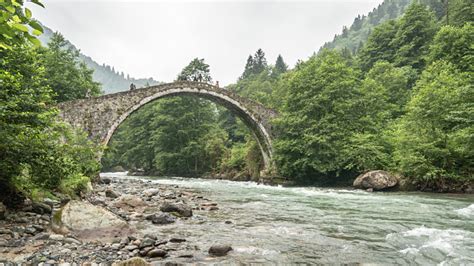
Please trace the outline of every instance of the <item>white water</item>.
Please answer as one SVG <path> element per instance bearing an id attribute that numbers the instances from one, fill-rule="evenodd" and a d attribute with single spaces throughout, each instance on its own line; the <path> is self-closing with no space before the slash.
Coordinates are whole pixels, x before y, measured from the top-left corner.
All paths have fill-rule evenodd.
<path id="1" fill-rule="evenodd" d="M 191 225 L 182 226 L 178 224 L 160 228 L 162 234 L 181 234 L 191 241 L 206 246 L 216 243 L 230 243 L 235 250 L 227 256 L 213 262 L 226 263 L 279 263 L 284 264 L 305 263 L 310 264 L 319 263 L 417 264 L 425 265 L 442 264 L 474 264 L 474 197 L 470 195 L 458 195 L 415 193 L 370 193 L 363 191 L 347 189 L 333 189 L 309 187 L 294 187 L 290 188 L 257 184 L 252 182 L 237 182 L 188 178 L 153 178 L 153 182 L 189 188 L 211 199 L 219 204 L 220 211 L 195 216 Z M 204 250 L 201 257 L 195 256 L 196 261 L 205 260 Z M 120 175 L 124 178 L 135 178 L 116 173 L 104 175 Z M 224 221 L 233 221 L 225 225 Z"/>

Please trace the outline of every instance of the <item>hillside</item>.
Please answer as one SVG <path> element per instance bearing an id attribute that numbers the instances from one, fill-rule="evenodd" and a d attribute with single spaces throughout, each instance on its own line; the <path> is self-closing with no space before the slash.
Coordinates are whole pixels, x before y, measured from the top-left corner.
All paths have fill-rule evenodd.
<path id="1" fill-rule="evenodd" d="M 374 27 L 388 20 L 397 18 L 401 16 L 406 8 L 413 0 L 386 0 L 381 4 L 375 8 L 367 15 L 357 16 L 351 26 L 349 27 L 344 26 L 341 34 L 336 34 L 333 40 L 324 44 L 321 48 L 336 49 L 341 50 L 346 48 L 354 54 L 364 43 Z M 444 11 L 442 1 L 436 0 L 421 0 L 421 2 L 427 5 L 434 10 L 438 17 L 442 17 L 444 15 Z"/>
<path id="2" fill-rule="evenodd" d="M 117 70 L 113 67 L 104 64 L 100 64 L 95 61 L 90 57 L 80 52 L 80 57 L 83 62 L 90 68 L 94 70 L 93 77 L 95 81 L 102 84 L 102 89 L 105 94 L 113 93 L 121 91 L 128 90 L 131 83 L 134 83 L 138 88 L 141 87 L 159 84 L 160 82 L 155 80 L 152 78 L 135 78 L 131 77 L 123 72 Z M 42 24 L 44 30 L 44 34 L 39 37 L 40 41 L 45 45 L 48 43 L 53 34 L 53 30 Z M 70 44 L 75 47 L 72 43 Z"/>

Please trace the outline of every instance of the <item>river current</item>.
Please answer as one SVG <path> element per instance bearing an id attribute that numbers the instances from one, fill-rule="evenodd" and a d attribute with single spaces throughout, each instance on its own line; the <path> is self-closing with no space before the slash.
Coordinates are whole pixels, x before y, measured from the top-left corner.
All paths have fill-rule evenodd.
<path id="1" fill-rule="evenodd" d="M 205 215 L 197 213 L 186 226 L 176 224 L 160 227 L 158 234 L 178 234 L 189 240 L 202 246 L 209 246 L 216 243 L 230 243 L 234 250 L 227 256 L 211 261 L 215 263 L 295 264 L 299 263 L 316 264 L 420 264 L 424 265 L 443 264 L 451 265 L 466 264 L 474 264 L 474 195 L 464 195 L 394 192 L 382 193 L 371 193 L 359 190 L 333 188 L 268 186 L 250 182 L 238 182 L 189 178 L 127 177 L 123 174 L 109 173 L 104 175 L 119 175 L 125 178 L 140 178 L 149 179 L 161 184 L 175 185 L 195 191 L 219 204 L 219 210 Z M 195 257 L 194 261 L 206 262 L 206 256 Z"/>

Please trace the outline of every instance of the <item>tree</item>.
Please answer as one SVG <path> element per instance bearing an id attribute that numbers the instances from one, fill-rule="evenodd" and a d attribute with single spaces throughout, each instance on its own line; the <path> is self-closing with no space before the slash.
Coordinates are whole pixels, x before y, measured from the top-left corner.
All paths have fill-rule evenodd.
<path id="1" fill-rule="evenodd" d="M 210 75 L 209 65 L 204 62 L 204 59 L 195 58 L 184 68 L 178 76 L 177 79 L 179 81 L 196 81 L 209 83 L 212 82 L 212 78 Z"/>
<path id="2" fill-rule="evenodd" d="M 447 20 L 447 24 L 450 25 L 461 27 L 468 23 L 474 23 L 474 9 L 472 3 L 472 1 L 468 0 L 451 0 L 446 3 L 448 5 L 446 9 L 447 11 L 446 17 L 450 16 Z"/>
<path id="3" fill-rule="evenodd" d="M 255 54 L 254 57 L 253 62 L 252 73 L 255 74 L 259 74 L 266 70 L 268 66 L 267 63 L 265 56 L 265 54 L 262 49 L 258 49 Z"/>
<path id="4" fill-rule="evenodd" d="M 272 77 L 277 77 L 282 74 L 288 71 L 288 67 L 284 61 L 281 55 L 278 55 L 277 59 L 275 63 L 275 65 L 272 72 Z"/>
<path id="5" fill-rule="evenodd" d="M 419 184 L 435 186 L 448 181 L 474 180 L 472 169 L 474 169 L 474 124 L 472 118 L 474 114 L 474 89 L 471 78 L 468 73 L 462 73 L 447 61 L 435 61 L 423 73 L 414 90 L 414 94 L 407 106 L 407 114 L 399 122 L 393 131 L 393 141 L 395 145 L 395 158 L 398 170 Z"/>
<path id="6" fill-rule="evenodd" d="M 358 131 L 357 114 L 352 101 L 357 95 L 356 89 L 358 84 L 356 71 L 349 66 L 347 61 L 337 52 L 325 50 L 319 54 L 303 64 L 290 78 L 288 92 L 282 110 L 282 116 L 276 122 L 278 138 L 274 143 L 275 153 L 275 160 L 282 175 L 287 177 L 313 179 L 318 177 L 335 175 L 342 173 L 347 165 L 346 154 L 341 153 L 344 149 L 352 132 Z"/>
<path id="7" fill-rule="evenodd" d="M 16 204 L 10 200 L 17 198 L 13 195 L 20 193 L 26 196 L 35 197 L 43 195 L 52 190 L 59 190 L 72 195 L 86 188 L 87 181 L 98 173 L 99 166 L 96 160 L 97 149 L 86 139 L 84 135 L 73 131 L 65 125 L 58 122 L 57 111 L 53 106 L 52 93 L 46 82 L 47 78 L 38 50 L 26 45 L 0 51 L 0 103 L 2 107 L 0 111 L 0 164 L 2 170 L 0 174 L 0 200 L 7 204 Z"/>
<path id="8" fill-rule="evenodd" d="M 249 56 L 246 63 L 244 71 L 240 78 L 240 79 L 244 79 L 249 77 L 253 73 L 253 69 L 254 61 L 252 55 L 249 55 Z"/>
<path id="9" fill-rule="evenodd" d="M 378 61 L 394 62 L 395 56 L 397 49 L 393 41 L 397 33 L 399 27 L 396 21 L 390 20 L 374 28 L 373 32 L 369 36 L 367 41 L 360 51 L 358 57 L 361 67 L 363 71 L 367 71 Z"/>
<path id="10" fill-rule="evenodd" d="M 404 16 L 400 19 L 398 29 L 395 37 L 393 41 L 393 46 L 397 49 L 394 62 L 398 66 L 410 66 L 420 71 L 424 68 L 429 50 L 429 46 L 437 30 L 436 21 L 433 12 L 429 11 L 425 5 L 414 3 L 406 9 Z"/>
<path id="11" fill-rule="evenodd" d="M 23 1 L 6 0 L 8 1 L 3 1 L 0 5 L 0 49 L 12 49 L 14 45 L 21 45 L 27 42 L 39 47 L 41 44 L 37 37 L 43 33 L 43 29 L 37 21 L 33 19 L 31 10 L 23 6 Z M 42 3 L 38 0 L 32 0 L 31 2 L 39 6 L 44 7 Z"/>
<path id="12" fill-rule="evenodd" d="M 92 76 L 93 70 L 88 69 L 84 63 L 79 60 L 79 52 L 67 42 L 61 34 L 55 32 L 49 43 L 47 49 L 42 49 L 42 63 L 45 68 L 45 75 L 48 77 L 45 82 L 52 89 L 55 94 L 54 99 L 58 102 L 84 98 L 87 96 L 95 96 L 100 95 L 100 84 L 94 81 Z"/>
<path id="13" fill-rule="evenodd" d="M 461 28 L 460 27 L 446 26 L 442 27 L 435 36 L 433 43 L 430 48 L 429 60 L 432 62 L 439 60 L 444 60 L 449 62 L 457 67 L 462 71 L 470 72 L 474 72 L 474 57 L 472 54 L 472 45 L 474 42 L 474 24 L 468 23 Z"/>

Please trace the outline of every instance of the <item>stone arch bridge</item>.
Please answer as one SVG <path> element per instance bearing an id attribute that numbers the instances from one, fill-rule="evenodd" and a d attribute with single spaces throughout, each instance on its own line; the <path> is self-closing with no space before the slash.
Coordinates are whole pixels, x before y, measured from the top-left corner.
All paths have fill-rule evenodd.
<path id="1" fill-rule="evenodd" d="M 114 132 L 123 121 L 132 113 L 141 107 L 159 98 L 181 95 L 191 95 L 207 99 L 225 107 L 241 119 L 250 129 L 258 143 L 263 157 L 265 170 L 271 170 L 272 154 L 272 131 L 271 120 L 278 115 L 275 111 L 251 100 L 241 97 L 234 93 L 225 89 L 205 83 L 195 82 L 175 82 L 150 87 L 104 95 L 102 96 L 65 102 L 59 104 L 60 114 L 61 118 L 76 128 L 80 128 L 84 130 L 88 133 L 90 138 L 98 144 L 107 145 Z"/>

